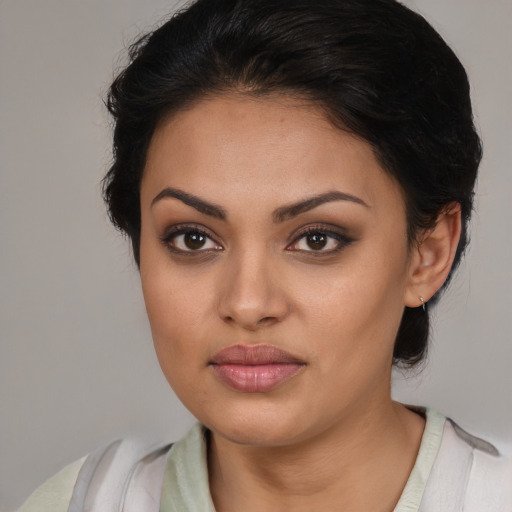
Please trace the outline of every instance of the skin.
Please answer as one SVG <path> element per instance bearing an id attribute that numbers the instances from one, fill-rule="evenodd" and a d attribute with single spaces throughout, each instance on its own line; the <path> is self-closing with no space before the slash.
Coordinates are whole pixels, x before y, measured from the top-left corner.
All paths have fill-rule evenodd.
<path id="1" fill-rule="evenodd" d="M 331 125 L 317 108 L 290 97 L 257 98 L 235 93 L 203 100 L 159 124 L 152 139 L 141 186 L 141 281 L 158 359 L 168 381 L 188 409 L 212 431 L 208 463 L 212 495 L 217 511 L 316 510 L 393 511 L 414 463 L 424 426 L 423 418 L 391 400 L 390 385 L 393 344 L 404 306 L 417 307 L 440 287 L 449 271 L 460 230 L 460 213 L 455 204 L 440 216 L 437 226 L 412 247 L 407 244 L 404 198 L 399 184 L 381 167 L 368 143 Z M 234 390 L 219 379 L 209 363 L 217 351 L 236 344 L 270 344 L 286 351 L 304 364 L 295 376 L 265 393 L 246 393 Z M 275 223 L 275 210 L 335 190 L 356 199 L 335 199 Z M 221 208 L 226 219 L 215 218 L 162 191 L 171 187 Z M 177 225 L 205 232 L 204 246 L 187 246 L 184 234 L 170 234 Z M 310 226 L 325 237 L 326 246 L 319 249 L 303 233 Z"/>

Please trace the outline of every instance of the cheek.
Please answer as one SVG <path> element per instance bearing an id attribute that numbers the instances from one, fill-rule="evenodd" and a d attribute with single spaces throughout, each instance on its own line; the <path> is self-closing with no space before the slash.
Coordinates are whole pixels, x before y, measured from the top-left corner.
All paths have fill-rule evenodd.
<path id="1" fill-rule="evenodd" d="M 360 256 L 366 251 L 358 251 L 356 257 L 335 269 L 331 269 L 328 276 L 311 276 L 306 280 L 296 277 L 295 281 L 298 287 L 296 295 L 301 297 L 303 312 L 309 319 L 306 327 L 312 338 L 316 340 L 323 353 L 331 352 L 332 357 L 324 359 L 329 364 L 334 361 L 357 366 L 367 365 L 369 361 L 389 361 L 403 310 L 403 296 L 406 277 L 405 267 L 406 249 L 394 255 L 394 259 L 385 257 L 377 259 Z"/>
<path id="2" fill-rule="evenodd" d="M 194 294 L 192 290 L 188 289 L 186 294 L 179 280 L 171 279 L 165 274 L 160 277 L 158 273 L 154 272 L 150 279 L 143 280 L 143 293 L 155 345 L 158 351 L 164 351 L 180 357 L 193 350 L 197 350 L 196 341 L 199 337 L 197 332 L 201 330 L 201 306 L 202 294 Z"/>
<path id="3" fill-rule="evenodd" d="M 204 403 L 206 393 L 198 376 L 202 374 L 207 364 L 208 358 L 205 345 L 199 342 L 205 339 L 204 322 L 198 321 L 200 315 L 200 303 L 201 295 L 185 294 L 176 279 L 170 279 L 168 275 L 163 275 L 159 279 L 157 271 L 153 269 L 150 279 L 143 279 L 144 296 L 156 354 L 163 373 L 168 382 L 176 394 L 188 408 L 191 404 Z"/>
<path id="4" fill-rule="evenodd" d="M 148 242 L 142 236 L 141 241 L 141 256 L 140 273 L 142 289 L 147 313 L 157 354 L 162 365 L 161 355 L 167 354 L 170 361 L 174 361 L 180 354 L 180 344 L 174 341 L 182 339 L 188 325 L 187 316 L 191 305 L 188 301 L 189 296 L 181 293 L 176 279 L 177 274 L 169 271 L 169 264 L 161 255 L 161 249 Z"/>
<path id="5" fill-rule="evenodd" d="M 147 246 L 141 253 L 141 278 L 142 288 L 156 353 L 163 371 L 169 381 L 176 381 L 178 376 L 183 374 L 185 369 L 200 369 L 206 366 L 210 354 L 208 342 L 211 338 L 211 314 L 214 309 L 212 301 L 214 284 L 208 272 L 197 272 L 190 267 L 171 264 L 168 255 L 160 249 Z"/>

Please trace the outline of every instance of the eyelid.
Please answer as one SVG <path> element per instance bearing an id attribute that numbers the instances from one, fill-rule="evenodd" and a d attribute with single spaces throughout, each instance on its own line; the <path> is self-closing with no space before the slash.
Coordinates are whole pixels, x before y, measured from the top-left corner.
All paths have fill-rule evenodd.
<path id="1" fill-rule="evenodd" d="M 300 228 L 291 236 L 292 240 L 286 244 L 286 250 L 299 252 L 316 254 L 317 256 L 332 254 L 340 251 L 356 240 L 353 237 L 349 236 L 342 227 L 329 224 L 309 224 Z M 193 223 L 175 224 L 167 229 L 160 239 L 163 245 L 170 251 L 176 254 L 191 256 L 195 254 L 216 252 L 224 249 L 223 245 L 217 241 L 217 236 L 202 225 Z M 188 233 L 189 232 L 195 232 L 205 236 L 220 248 L 212 248 L 192 250 L 184 250 L 172 246 L 171 240 L 180 235 Z M 290 249 L 291 246 L 297 243 L 303 238 L 310 234 L 316 234 L 318 233 L 323 234 L 337 241 L 338 245 L 335 249 L 319 250 Z"/>
<path id="2" fill-rule="evenodd" d="M 344 229 L 338 226 L 334 226 L 329 224 L 310 224 L 299 229 L 298 232 L 294 233 L 292 241 L 288 243 L 287 250 L 320 255 L 328 255 L 340 251 L 356 240 L 353 237 L 349 236 Z M 333 238 L 338 241 L 339 246 L 334 249 L 326 250 L 316 250 L 288 249 L 291 246 L 298 243 L 301 239 L 310 234 L 315 234 L 317 233 L 324 234 L 331 238 Z"/>
<path id="3" fill-rule="evenodd" d="M 205 253 L 222 250 L 220 249 L 201 249 L 185 251 L 172 246 L 170 242 L 174 238 L 180 235 L 190 232 L 200 233 L 211 240 L 218 246 L 224 249 L 224 247 L 217 240 L 216 235 L 212 234 L 210 230 L 201 225 L 192 223 L 187 223 L 185 224 L 177 224 L 170 227 L 165 232 L 160 238 L 160 240 L 165 247 L 170 251 L 174 253 L 186 255 L 192 255 L 200 253 Z"/>

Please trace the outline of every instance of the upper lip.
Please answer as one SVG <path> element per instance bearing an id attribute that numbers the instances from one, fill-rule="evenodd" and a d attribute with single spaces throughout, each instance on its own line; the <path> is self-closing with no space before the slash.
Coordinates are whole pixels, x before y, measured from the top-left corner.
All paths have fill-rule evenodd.
<path id="1" fill-rule="evenodd" d="M 287 352 L 272 345 L 264 344 L 251 345 L 241 344 L 237 344 L 223 349 L 216 353 L 211 359 L 210 364 L 259 365 L 284 363 L 282 364 L 304 364 L 304 362 L 298 359 Z"/>

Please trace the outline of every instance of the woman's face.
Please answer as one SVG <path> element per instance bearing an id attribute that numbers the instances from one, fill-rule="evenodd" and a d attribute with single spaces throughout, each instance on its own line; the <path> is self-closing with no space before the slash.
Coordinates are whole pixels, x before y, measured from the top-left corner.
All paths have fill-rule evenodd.
<path id="1" fill-rule="evenodd" d="M 400 322 L 410 275 L 404 202 L 399 185 L 381 167 L 368 143 L 331 125 L 317 108 L 287 98 L 257 99 L 235 94 L 205 100 L 163 122 L 152 137 L 141 187 L 141 281 L 157 354 L 165 376 L 186 407 L 212 431 L 237 443 L 256 445 L 284 445 L 305 440 L 340 427 L 356 415 L 371 414 L 390 402 L 389 387 L 394 339 Z"/>

